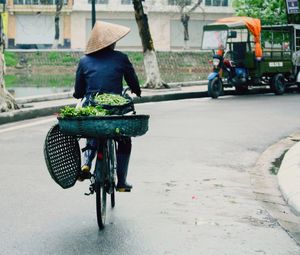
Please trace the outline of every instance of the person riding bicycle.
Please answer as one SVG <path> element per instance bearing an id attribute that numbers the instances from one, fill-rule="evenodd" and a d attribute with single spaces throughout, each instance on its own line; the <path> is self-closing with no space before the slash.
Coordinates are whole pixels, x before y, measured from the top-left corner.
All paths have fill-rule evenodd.
<path id="1" fill-rule="evenodd" d="M 141 91 L 138 78 L 133 67 L 126 54 L 119 51 L 114 50 L 117 41 L 122 38 L 130 32 L 130 28 L 116 24 L 99 21 L 97 21 L 92 29 L 85 51 L 85 55 L 81 57 L 77 69 L 73 96 L 78 99 L 85 98 L 84 106 L 88 105 L 92 96 L 96 93 L 108 93 L 121 95 L 123 88 L 123 77 L 133 93 L 140 97 Z M 133 187 L 126 182 L 128 167 L 132 146 L 130 137 L 117 139 L 117 175 L 118 181 L 116 190 L 129 190 Z M 92 162 L 95 156 L 98 144 L 96 139 L 87 139 L 87 149 L 84 153 L 84 160 L 82 168 L 81 180 L 85 179 L 89 174 Z"/>

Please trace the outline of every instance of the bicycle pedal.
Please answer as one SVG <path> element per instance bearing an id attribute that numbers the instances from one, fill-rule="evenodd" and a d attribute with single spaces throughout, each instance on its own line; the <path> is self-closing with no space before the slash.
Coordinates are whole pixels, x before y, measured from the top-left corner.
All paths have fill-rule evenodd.
<path id="1" fill-rule="evenodd" d="M 89 188 L 89 192 L 91 193 L 84 193 L 84 195 L 88 196 L 94 194 L 95 190 L 94 188 L 94 184 L 91 184 Z"/>

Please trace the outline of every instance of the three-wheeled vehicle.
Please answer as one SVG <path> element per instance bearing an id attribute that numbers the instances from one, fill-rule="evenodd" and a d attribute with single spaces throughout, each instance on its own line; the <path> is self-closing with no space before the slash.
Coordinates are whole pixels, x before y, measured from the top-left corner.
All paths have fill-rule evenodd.
<path id="1" fill-rule="evenodd" d="M 202 49 L 207 50 L 213 50 L 213 58 L 212 62 L 213 70 L 208 77 L 208 94 L 213 98 L 218 98 L 223 92 L 223 87 L 234 87 L 239 94 L 243 93 L 247 91 L 249 87 L 257 86 L 264 87 L 269 86 L 276 95 L 280 95 L 284 93 L 287 87 L 295 85 L 300 89 L 300 25 L 293 24 L 269 26 L 261 26 L 260 20 L 248 17 L 230 17 L 221 19 L 213 23 L 204 26 L 202 45 Z"/>

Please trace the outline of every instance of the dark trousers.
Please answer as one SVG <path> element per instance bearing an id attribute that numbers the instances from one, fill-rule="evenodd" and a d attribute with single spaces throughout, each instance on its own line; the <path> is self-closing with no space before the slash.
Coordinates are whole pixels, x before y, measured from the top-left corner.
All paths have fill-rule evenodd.
<path id="1" fill-rule="evenodd" d="M 101 139 L 87 139 L 86 143 L 87 149 L 84 153 L 84 157 L 83 164 L 88 166 L 91 167 L 92 162 L 96 154 L 97 149 L 101 142 Z M 132 147 L 131 138 L 129 137 L 121 137 L 123 138 L 119 138 L 115 139 L 117 143 L 117 157 L 122 154 L 123 155 L 128 155 L 126 156 L 130 157 Z"/>

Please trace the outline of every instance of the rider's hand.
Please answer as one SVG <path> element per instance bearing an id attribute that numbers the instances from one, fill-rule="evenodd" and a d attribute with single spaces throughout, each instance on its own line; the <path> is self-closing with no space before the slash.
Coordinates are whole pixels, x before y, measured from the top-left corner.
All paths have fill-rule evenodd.
<path id="1" fill-rule="evenodd" d="M 141 90 L 134 92 L 138 97 L 141 97 Z"/>
<path id="2" fill-rule="evenodd" d="M 78 94 L 79 93 L 74 92 L 73 95 L 74 98 L 79 99 L 83 98 L 83 96 Z"/>

